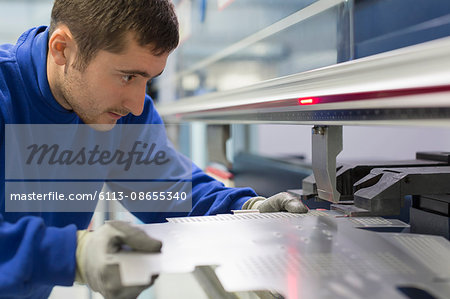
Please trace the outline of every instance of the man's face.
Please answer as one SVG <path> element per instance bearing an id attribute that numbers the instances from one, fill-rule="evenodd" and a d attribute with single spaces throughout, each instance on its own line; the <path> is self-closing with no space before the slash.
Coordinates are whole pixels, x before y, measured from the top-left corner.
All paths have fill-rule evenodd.
<path id="1" fill-rule="evenodd" d="M 130 113 L 139 116 L 143 111 L 144 101 L 147 82 L 163 72 L 169 52 L 158 56 L 153 55 L 148 47 L 141 47 L 130 37 L 126 49 L 122 54 L 115 54 L 100 50 L 83 71 L 76 70 L 71 64 L 65 66 L 63 78 L 59 81 L 59 89 L 63 98 L 61 103 L 64 107 L 72 110 L 87 124 L 101 124 L 111 128 L 115 125 L 118 119 Z"/>

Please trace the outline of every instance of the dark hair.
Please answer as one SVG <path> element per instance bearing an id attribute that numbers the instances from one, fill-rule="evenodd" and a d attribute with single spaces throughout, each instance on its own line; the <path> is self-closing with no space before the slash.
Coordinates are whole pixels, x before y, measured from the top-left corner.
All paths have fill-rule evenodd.
<path id="1" fill-rule="evenodd" d="M 131 32 L 140 46 L 149 46 L 150 51 L 155 55 L 160 55 L 176 48 L 179 41 L 178 23 L 173 4 L 168 0 L 55 0 L 52 11 L 49 32 L 50 36 L 59 24 L 67 25 L 77 44 L 79 54 L 74 65 L 82 71 L 99 50 L 104 50 L 114 53 L 121 53 L 126 48 L 126 35 Z"/>

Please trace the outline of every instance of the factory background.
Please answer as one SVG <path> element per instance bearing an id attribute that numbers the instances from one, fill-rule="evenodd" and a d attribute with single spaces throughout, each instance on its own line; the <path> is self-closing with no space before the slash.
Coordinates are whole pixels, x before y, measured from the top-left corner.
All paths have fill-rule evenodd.
<path id="1" fill-rule="evenodd" d="M 210 93 L 233 90 L 264 81 L 291 75 L 377 54 L 447 36 L 450 32 L 450 0 L 356 0 L 352 1 L 306 0 L 174 0 L 179 18 L 181 38 L 179 47 L 170 55 L 164 74 L 148 85 L 148 93 L 152 95 L 157 105 L 177 105 L 178 101 Z M 233 172 L 230 166 L 247 168 L 253 163 L 277 163 L 276 169 L 290 169 L 294 165 L 293 173 L 306 174 L 311 173 L 311 125 L 275 124 L 234 124 L 230 126 L 231 137 L 227 142 L 225 157 L 218 157 L 213 153 L 216 133 L 208 134 L 208 125 L 197 121 L 176 123 L 168 120 L 169 132 L 178 149 L 204 169 L 208 167 Z M 343 150 L 337 161 L 373 161 L 414 159 L 417 151 L 450 151 L 450 132 L 447 122 L 441 125 L 427 126 L 411 123 L 399 126 L 369 126 L 363 125 L 345 126 L 343 130 Z M 0 43 L 15 43 L 20 34 L 31 27 L 49 23 L 52 0 L 0 0 Z M 101 298 L 81 285 L 70 288 L 55 288 L 52 298 Z M 172 277 L 142 294 L 139 298 L 176 298 L 176 290 L 170 287 Z M 117 212 L 107 214 L 97 212 L 93 223 L 113 218 L 135 220 L 117 206 Z M 190 277 L 185 276 L 186 285 L 179 285 L 179 289 L 192 294 L 189 298 L 204 298 L 201 292 Z M 315 11 L 304 11 L 312 5 L 318 6 Z M 244 178 L 237 185 L 253 182 Z M 301 188 L 300 178 L 297 185 L 290 188 Z"/>

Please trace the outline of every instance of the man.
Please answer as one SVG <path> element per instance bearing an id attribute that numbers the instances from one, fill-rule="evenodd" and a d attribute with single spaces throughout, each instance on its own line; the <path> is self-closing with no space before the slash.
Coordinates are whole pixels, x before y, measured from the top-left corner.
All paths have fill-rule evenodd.
<path id="1" fill-rule="evenodd" d="M 2 129 L 1 168 L 5 169 L 5 124 L 80 124 L 99 125 L 104 130 L 110 130 L 117 124 L 162 124 L 162 120 L 154 108 L 152 100 L 144 93 L 147 82 L 163 72 L 168 55 L 178 45 L 178 23 L 170 0 L 136 0 L 122 1 L 100 0 L 55 0 L 50 27 L 33 28 L 23 34 L 15 45 L 0 45 L 0 116 Z M 27 213 L 11 213 L 5 211 L 5 187 L 1 191 L 0 237 L 0 298 L 46 298 L 54 285 L 70 286 L 75 281 L 85 283 L 108 298 L 134 298 L 147 286 L 123 287 L 116 267 L 107 264 L 106 255 L 122 250 L 123 245 L 135 250 L 145 252 L 160 252 L 161 244 L 138 229 L 122 222 L 108 223 L 95 232 L 86 232 L 93 212 L 79 213 Z M 187 213 L 163 213 L 133 212 L 145 223 L 163 222 L 166 217 L 215 214 L 228 212 L 233 209 L 249 209 L 256 208 L 263 212 L 283 211 L 306 212 L 306 208 L 297 200 L 282 193 L 267 199 L 258 196 L 249 188 L 227 188 L 205 174 L 196 166 L 192 164 L 192 210 Z M 5 185 L 5 173 L 1 171 L 3 187 Z"/>

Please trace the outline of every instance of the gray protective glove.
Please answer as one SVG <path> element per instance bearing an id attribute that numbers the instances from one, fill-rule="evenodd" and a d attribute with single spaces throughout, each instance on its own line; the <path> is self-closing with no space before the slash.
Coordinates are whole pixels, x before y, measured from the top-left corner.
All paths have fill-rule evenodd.
<path id="1" fill-rule="evenodd" d="M 97 230 L 92 232 L 84 230 L 77 231 L 77 238 L 76 261 L 77 265 L 76 272 L 76 281 L 80 283 L 87 283 L 91 289 L 102 294 L 106 299 L 135 298 L 146 288 L 152 285 L 157 276 L 152 277 L 151 281 L 148 285 L 127 287 L 122 286 L 119 270 L 119 265 L 112 263 L 108 263 L 109 258 L 114 254 L 124 250 L 131 250 L 141 252 L 156 253 L 161 251 L 162 243 L 158 240 L 151 238 L 143 231 L 125 222 L 119 221 L 113 221 L 105 224 Z"/>
<path id="2" fill-rule="evenodd" d="M 242 208 L 243 210 L 258 209 L 261 213 L 272 212 L 278 212 L 285 211 L 293 213 L 307 213 L 308 209 L 298 198 L 291 194 L 287 192 L 282 192 L 272 196 L 268 198 L 262 197 L 254 197 L 245 202 Z"/>

